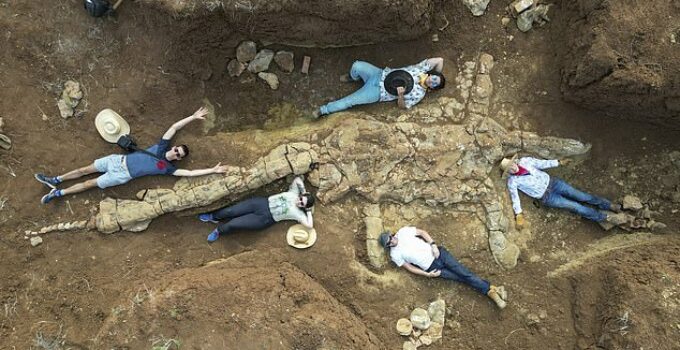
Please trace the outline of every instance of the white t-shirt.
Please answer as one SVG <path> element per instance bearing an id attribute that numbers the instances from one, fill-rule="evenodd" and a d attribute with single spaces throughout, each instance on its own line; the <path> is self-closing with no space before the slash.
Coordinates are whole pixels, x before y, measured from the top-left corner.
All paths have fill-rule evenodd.
<path id="1" fill-rule="evenodd" d="M 427 270 L 435 259 L 433 254 L 431 245 L 425 242 L 420 236 L 416 236 L 416 228 L 407 226 L 400 229 L 395 235 L 398 240 L 397 245 L 390 249 L 390 255 L 391 259 L 397 266 L 401 267 L 406 262 L 417 266 L 424 270 Z"/>

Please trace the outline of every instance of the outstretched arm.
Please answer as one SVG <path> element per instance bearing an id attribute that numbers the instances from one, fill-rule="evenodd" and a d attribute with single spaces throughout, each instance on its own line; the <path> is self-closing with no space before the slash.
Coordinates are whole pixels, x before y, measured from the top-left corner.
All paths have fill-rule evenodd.
<path id="1" fill-rule="evenodd" d="M 444 61 L 442 57 L 438 57 L 434 58 L 431 58 L 427 60 L 428 63 L 433 70 L 439 73 L 443 72 L 443 65 Z"/>
<path id="2" fill-rule="evenodd" d="M 204 120 L 204 116 L 208 114 L 208 110 L 204 107 L 201 107 L 195 112 L 190 116 L 183 119 L 173 124 L 165 133 L 162 138 L 166 140 L 172 139 L 176 133 L 178 131 L 192 121 L 199 119 Z"/>
<path id="3" fill-rule="evenodd" d="M 172 175 L 182 177 L 190 177 L 199 176 L 217 173 L 226 173 L 228 166 L 219 164 L 211 168 L 200 169 L 194 170 L 179 169 L 175 171 Z"/>
<path id="4" fill-rule="evenodd" d="M 299 195 L 305 192 L 307 192 L 306 191 L 303 180 L 300 176 L 296 176 L 291 184 L 289 188 L 289 192 L 293 192 Z"/>

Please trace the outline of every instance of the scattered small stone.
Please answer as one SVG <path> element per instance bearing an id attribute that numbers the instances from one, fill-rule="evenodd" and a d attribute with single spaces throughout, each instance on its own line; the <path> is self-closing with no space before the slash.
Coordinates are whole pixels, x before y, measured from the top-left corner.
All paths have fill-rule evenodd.
<path id="1" fill-rule="evenodd" d="M 418 329 L 424 330 L 430 328 L 431 322 L 427 311 L 421 308 L 417 308 L 412 311 L 410 316 L 410 320 L 413 326 Z"/>
<path id="2" fill-rule="evenodd" d="M 281 70 L 288 73 L 292 72 L 294 69 L 294 53 L 289 51 L 278 51 L 274 57 L 274 60 Z"/>
<path id="3" fill-rule="evenodd" d="M 34 247 L 35 247 L 43 243 L 43 239 L 42 238 L 38 236 L 35 236 L 30 238 L 30 244 Z"/>
<path id="4" fill-rule="evenodd" d="M 509 17 L 503 17 L 501 20 L 501 25 L 502 23 L 503 27 L 507 27 L 511 20 Z"/>
<path id="5" fill-rule="evenodd" d="M 429 328 L 425 331 L 425 335 L 429 337 L 433 340 L 437 340 L 442 338 L 443 330 L 443 325 L 436 322 L 432 322 Z"/>
<path id="6" fill-rule="evenodd" d="M 279 80 L 275 73 L 261 72 L 259 74 L 258 72 L 258 77 L 265 81 L 269 85 L 272 90 L 277 90 L 279 86 Z"/>
<path id="7" fill-rule="evenodd" d="M 273 51 L 268 49 L 264 49 L 258 52 L 254 59 L 250 62 L 248 66 L 248 70 L 252 73 L 257 73 L 265 71 L 268 69 L 270 64 L 273 59 L 274 55 Z"/>
<path id="8" fill-rule="evenodd" d="M 411 323 L 408 319 L 404 318 L 397 320 L 396 328 L 398 333 L 403 336 L 406 336 L 410 335 L 413 330 L 413 327 Z"/>
<path id="9" fill-rule="evenodd" d="M 11 148 L 12 144 L 12 142 L 10 138 L 4 134 L 0 134 L 0 148 L 4 148 L 2 149 L 8 150 Z"/>
<path id="10" fill-rule="evenodd" d="M 547 311 L 542 309 L 540 310 L 539 311 L 539 318 L 542 319 L 542 320 L 547 318 Z"/>
<path id="11" fill-rule="evenodd" d="M 417 350 L 417 345 L 409 340 L 403 343 L 402 349 L 405 350 Z"/>
<path id="12" fill-rule="evenodd" d="M 5 124 L 5 123 L 2 117 L 0 117 L 0 132 L 4 132 L 3 131 Z"/>
<path id="13" fill-rule="evenodd" d="M 244 64 L 252 60 L 256 57 L 257 51 L 257 44 L 251 41 L 244 41 L 237 47 L 236 54 L 237 60 Z"/>
<path id="14" fill-rule="evenodd" d="M 433 33 L 435 34 L 432 34 L 432 42 L 438 42 L 439 40 L 438 34 L 437 33 Z"/>
<path id="15" fill-rule="evenodd" d="M 532 263 L 536 263 L 541 261 L 541 256 L 536 254 L 530 257 L 529 260 Z"/>
<path id="16" fill-rule="evenodd" d="M 304 56 L 303 61 L 302 67 L 301 69 L 301 73 L 306 74 L 308 75 L 311 62 L 311 57 L 309 56 Z"/>
<path id="17" fill-rule="evenodd" d="M 630 195 L 626 195 L 623 199 L 623 208 L 629 210 L 637 211 L 643 208 L 643 205 L 638 197 Z"/>
<path id="18" fill-rule="evenodd" d="M 228 74 L 233 77 L 237 77 L 241 75 L 246 68 L 247 66 L 243 63 L 241 62 L 237 59 L 233 59 L 228 63 L 227 68 Z"/>
<path id="19" fill-rule="evenodd" d="M 432 344 L 432 340 L 429 336 L 425 335 L 423 335 L 418 338 L 423 345 L 428 346 Z"/>

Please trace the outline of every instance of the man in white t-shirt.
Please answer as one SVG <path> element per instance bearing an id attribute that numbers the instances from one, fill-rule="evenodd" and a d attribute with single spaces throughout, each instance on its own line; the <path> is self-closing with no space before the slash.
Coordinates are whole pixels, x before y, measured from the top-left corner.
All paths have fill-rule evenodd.
<path id="1" fill-rule="evenodd" d="M 439 277 L 446 279 L 465 283 L 481 293 L 490 297 L 500 309 L 505 308 L 507 295 L 503 286 L 497 287 L 482 279 L 470 271 L 456 260 L 444 247 L 438 247 L 432 238 L 426 231 L 409 226 L 405 226 L 394 235 L 386 231 L 380 235 L 379 242 L 384 248 L 389 249 L 390 258 L 397 266 L 402 267 L 412 273 L 432 278 Z"/>

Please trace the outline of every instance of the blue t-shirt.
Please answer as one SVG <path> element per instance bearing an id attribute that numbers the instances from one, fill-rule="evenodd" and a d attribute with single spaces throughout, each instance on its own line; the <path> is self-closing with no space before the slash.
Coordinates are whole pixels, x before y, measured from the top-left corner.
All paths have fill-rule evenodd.
<path id="1" fill-rule="evenodd" d="M 131 177 L 136 178 L 149 175 L 172 175 L 177 169 L 165 158 L 165 154 L 170 146 L 170 140 L 161 139 L 159 143 L 147 148 L 146 150 L 156 155 L 158 159 L 154 158 L 147 154 L 142 152 L 132 152 L 126 156 L 126 164 Z"/>

